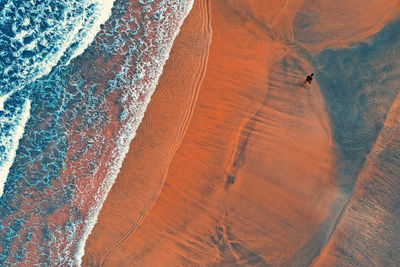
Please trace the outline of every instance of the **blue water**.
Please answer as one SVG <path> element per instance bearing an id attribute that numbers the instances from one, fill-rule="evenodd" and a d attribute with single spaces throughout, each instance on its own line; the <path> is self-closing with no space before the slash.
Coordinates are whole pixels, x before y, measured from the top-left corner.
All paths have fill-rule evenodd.
<path id="1" fill-rule="evenodd" d="M 29 266 L 36 264 L 47 266 L 70 266 L 79 265 L 85 241 L 93 226 L 102 204 L 115 178 L 153 92 L 175 37 L 184 19 L 192 6 L 192 1 L 181 0 L 137 1 L 75 1 L 32 0 L 28 1 L 1 1 L 0 6 L 0 161 L 0 218 L 0 265 L 24 264 Z"/>
<path id="2" fill-rule="evenodd" d="M 29 117 L 29 106 L 33 88 L 29 86 L 32 82 L 49 73 L 55 65 L 64 65 L 85 49 L 100 29 L 100 23 L 104 22 L 110 14 L 112 2 L 106 5 L 100 1 L 64 1 L 39 0 L 35 1 L 9 1 L 1 3 L 0 42 L 0 147 L 1 154 L 0 159 L 0 197 L 3 191 L 3 185 L 8 174 L 8 170 L 14 160 L 14 156 L 26 122 Z"/>

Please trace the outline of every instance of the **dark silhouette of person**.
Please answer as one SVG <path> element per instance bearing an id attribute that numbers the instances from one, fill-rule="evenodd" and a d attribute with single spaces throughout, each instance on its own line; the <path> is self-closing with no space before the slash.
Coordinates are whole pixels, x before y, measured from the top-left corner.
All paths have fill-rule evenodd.
<path id="1" fill-rule="evenodd" d="M 313 75 L 315 74 L 312 73 L 306 77 L 304 84 L 307 84 L 308 82 L 310 85 L 313 79 Z"/>

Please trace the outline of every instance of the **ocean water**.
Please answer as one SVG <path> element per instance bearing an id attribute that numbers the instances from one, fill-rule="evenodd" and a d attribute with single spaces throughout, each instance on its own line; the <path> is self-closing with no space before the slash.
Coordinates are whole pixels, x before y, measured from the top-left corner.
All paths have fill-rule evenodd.
<path id="1" fill-rule="evenodd" d="M 0 265 L 51 266 L 75 266 L 80 264 L 85 242 L 96 221 L 101 206 L 114 181 L 149 102 L 180 26 L 192 7 L 193 0 L 84 0 L 40 0 L 6 1 L 0 0 L 0 206 Z"/>

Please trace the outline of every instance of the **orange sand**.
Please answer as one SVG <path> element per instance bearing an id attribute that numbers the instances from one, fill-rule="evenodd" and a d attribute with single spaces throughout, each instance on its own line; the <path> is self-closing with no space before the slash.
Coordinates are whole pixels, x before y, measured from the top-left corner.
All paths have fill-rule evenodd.
<path id="1" fill-rule="evenodd" d="M 361 1 L 341 1 L 341 7 L 321 1 L 311 9 L 322 22 L 309 30 L 315 34 L 325 31 L 324 40 L 311 37 L 303 48 L 295 40 L 308 37 L 304 32 L 294 37 L 293 28 L 297 12 L 303 12 L 306 1 L 273 0 L 221 1 L 196 0 L 193 9 L 186 20 L 176 41 L 158 86 L 118 177 L 102 209 L 98 221 L 87 242 L 83 266 L 160 266 L 248 264 L 253 265 L 309 265 L 324 247 L 339 211 L 345 202 L 344 197 L 334 184 L 335 158 L 330 124 L 317 82 L 305 88 L 302 84 L 305 75 L 311 71 L 306 53 L 316 53 L 328 45 L 343 46 L 356 40 L 361 40 L 378 31 L 393 15 L 399 1 L 386 1 L 384 6 L 379 5 L 380 1 L 371 1 L 366 5 Z M 323 250 L 322 257 L 328 253 Z"/>

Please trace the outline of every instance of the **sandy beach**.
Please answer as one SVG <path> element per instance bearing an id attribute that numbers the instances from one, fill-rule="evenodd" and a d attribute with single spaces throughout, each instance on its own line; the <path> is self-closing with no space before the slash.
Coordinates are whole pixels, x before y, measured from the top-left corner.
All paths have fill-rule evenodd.
<path id="1" fill-rule="evenodd" d="M 353 48 L 353 42 L 370 42 L 371 46 L 381 44 L 368 39 L 390 23 L 399 19 L 400 1 L 341 1 L 275 1 L 219 1 L 195 0 L 193 8 L 181 28 L 150 104 L 116 181 L 107 197 L 95 226 L 86 243 L 82 266 L 231 266 L 240 265 L 263 266 L 327 266 L 368 263 L 368 255 L 374 246 L 364 246 L 351 257 L 342 257 L 343 250 L 352 253 L 353 244 L 346 241 L 346 236 L 357 233 L 361 240 L 375 240 L 377 248 L 391 235 L 392 259 L 385 254 L 375 259 L 375 264 L 392 264 L 399 256 L 400 235 L 395 220 L 399 210 L 395 208 L 397 195 L 387 200 L 393 211 L 372 212 L 358 207 L 376 196 L 364 186 L 380 176 L 389 177 L 378 198 L 383 198 L 392 187 L 400 188 L 395 178 L 400 172 L 398 163 L 379 156 L 396 146 L 390 157 L 398 156 L 400 118 L 399 113 L 398 86 L 392 77 L 393 95 L 377 103 L 382 106 L 376 122 L 382 127 L 370 134 L 364 130 L 360 136 L 372 136 L 371 140 L 360 153 L 360 167 L 352 170 L 350 179 L 344 182 L 340 176 L 348 158 L 340 137 L 347 128 L 336 123 L 334 116 L 344 113 L 330 95 L 329 83 L 319 71 L 327 69 L 324 50 L 335 49 L 342 51 Z M 372 220 L 373 214 L 375 225 L 390 224 L 373 238 L 359 221 Z M 316 72 L 316 80 L 310 85 L 303 86 L 304 76 Z M 388 63 L 394 54 L 381 54 L 384 61 Z M 399 70 L 393 67 L 387 75 L 398 75 Z M 389 171 L 382 174 L 380 163 Z M 377 95 L 374 88 L 369 95 Z"/>

